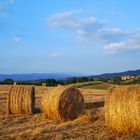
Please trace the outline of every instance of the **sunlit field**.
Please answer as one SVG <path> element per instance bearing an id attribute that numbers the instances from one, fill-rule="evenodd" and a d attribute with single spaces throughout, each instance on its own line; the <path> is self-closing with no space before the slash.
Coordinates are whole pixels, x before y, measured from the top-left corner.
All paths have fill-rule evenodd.
<path id="1" fill-rule="evenodd" d="M 79 89 L 84 97 L 85 103 L 85 114 L 82 115 L 78 118 L 72 121 L 63 122 L 59 121 L 55 121 L 50 119 L 46 119 L 41 110 L 41 106 L 40 101 L 44 90 L 51 90 L 52 88 L 53 87 L 48 87 L 36 86 L 35 89 L 36 90 L 35 95 L 35 103 L 36 113 L 32 115 L 13 115 L 15 114 L 7 115 L 6 112 L 6 99 L 10 86 L 6 85 L 1 85 L 0 88 L 0 105 L 1 103 L 0 110 L 0 139 L 3 140 L 13 139 L 13 140 L 17 139 L 18 140 L 29 139 L 33 140 L 54 139 L 58 140 L 69 139 L 79 139 L 77 140 L 86 139 L 104 140 L 113 139 L 119 139 L 123 140 L 132 139 L 136 140 L 140 138 L 140 136 L 132 133 L 133 134 L 125 134 L 125 135 L 114 132 L 106 126 L 105 122 L 104 113 L 104 101 L 105 97 L 108 93 L 108 90 L 90 89 L 85 89 L 81 88 Z"/>

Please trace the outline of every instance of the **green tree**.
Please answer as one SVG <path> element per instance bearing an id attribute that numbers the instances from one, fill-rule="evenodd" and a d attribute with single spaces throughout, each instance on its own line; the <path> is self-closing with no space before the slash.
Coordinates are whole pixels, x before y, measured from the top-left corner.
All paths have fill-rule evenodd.
<path id="1" fill-rule="evenodd" d="M 111 78 L 111 82 L 114 84 L 121 84 L 122 82 L 122 81 L 121 77 L 117 76 Z"/>
<path id="2" fill-rule="evenodd" d="M 69 78 L 66 80 L 66 84 L 70 84 L 77 83 L 77 78 L 75 77 L 71 77 L 73 78 Z"/>
<path id="3" fill-rule="evenodd" d="M 81 78 L 77 78 L 77 82 L 88 82 L 89 80 L 89 78 L 87 77 L 79 77 Z"/>
<path id="4" fill-rule="evenodd" d="M 2 82 L 5 84 L 13 84 L 15 82 L 11 79 L 6 79 Z"/>
<path id="5" fill-rule="evenodd" d="M 54 79 L 47 79 L 46 82 L 47 85 L 50 86 L 54 86 L 58 85 L 58 82 Z"/>

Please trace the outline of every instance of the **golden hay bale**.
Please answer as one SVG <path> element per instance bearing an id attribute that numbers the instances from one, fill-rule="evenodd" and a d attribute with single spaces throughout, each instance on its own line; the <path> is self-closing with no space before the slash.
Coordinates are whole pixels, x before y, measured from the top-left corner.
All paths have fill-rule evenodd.
<path id="1" fill-rule="evenodd" d="M 35 90 L 33 86 L 19 86 L 15 85 L 13 86 L 12 86 L 9 92 L 7 99 L 7 113 L 9 114 L 13 113 L 14 114 L 33 114 L 35 110 L 34 108 L 35 104 Z"/>
<path id="2" fill-rule="evenodd" d="M 107 125 L 114 130 L 119 132 L 122 133 L 126 133 L 133 132 L 135 133 L 140 132 L 140 86 L 136 85 L 134 86 L 122 86 L 111 89 L 108 94 L 105 101 L 105 117 Z"/>
<path id="3" fill-rule="evenodd" d="M 13 85 L 17 85 L 17 82 L 14 82 Z"/>
<path id="4" fill-rule="evenodd" d="M 44 94 L 41 101 L 42 109 L 42 110 L 47 118 L 48 118 L 56 120 L 60 120 L 65 121 L 72 120 L 76 118 L 81 114 L 83 113 L 84 109 L 84 100 L 82 95 L 78 89 L 68 87 L 64 86 L 65 87 L 60 86 L 62 87 L 57 87 L 49 91 Z"/>
<path id="5" fill-rule="evenodd" d="M 63 87 L 63 85 L 58 84 L 57 87 Z"/>
<path id="6" fill-rule="evenodd" d="M 46 83 L 42 83 L 42 86 L 46 87 Z"/>

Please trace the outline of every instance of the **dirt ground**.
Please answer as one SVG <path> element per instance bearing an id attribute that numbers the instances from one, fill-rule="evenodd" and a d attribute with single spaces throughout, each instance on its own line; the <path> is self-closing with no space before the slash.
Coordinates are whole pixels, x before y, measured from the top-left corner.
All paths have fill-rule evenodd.
<path id="1" fill-rule="evenodd" d="M 104 114 L 103 115 L 104 98 L 108 91 L 104 90 L 84 89 L 80 89 L 80 90 L 84 97 L 85 101 L 85 103 L 86 115 L 82 116 L 79 118 L 73 121 L 63 122 L 58 121 L 54 121 L 47 119 L 44 117 L 40 107 L 40 100 L 42 96 L 43 90 L 46 90 L 45 87 L 35 87 L 36 91 L 36 107 L 37 113 L 33 115 L 26 115 L 22 116 L 14 115 L 6 115 L 6 97 L 8 93 L 10 86 L 4 85 L 5 86 L 0 85 L 0 140 L 61 140 L 65 139 L 74 140 L 72 139 L 81 140 L 140 140 L 140 133 L 139 135 L 131 134 L 124 135 L 113 132 L 105 125 Z M 90 119 L 86 116 L 92 116 L 92 119 Z"/>

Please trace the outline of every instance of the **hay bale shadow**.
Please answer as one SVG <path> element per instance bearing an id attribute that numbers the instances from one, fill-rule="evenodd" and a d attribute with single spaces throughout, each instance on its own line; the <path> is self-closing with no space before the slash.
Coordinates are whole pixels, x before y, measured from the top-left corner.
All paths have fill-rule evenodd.
<path id="1" fill-rule="evenodd" d="M 97 108 L 105 106 L 104 105 L 104 101 L 100 101 L 98 102 L 89 102 L 84 104 L 84 108 L 87 109 Z"/>
<path id="2" fill-rule="evenodd" d="M 42 113 L 42 112 L 41 108 L 35 108 L 35 114 L 39 114 Z"/>

